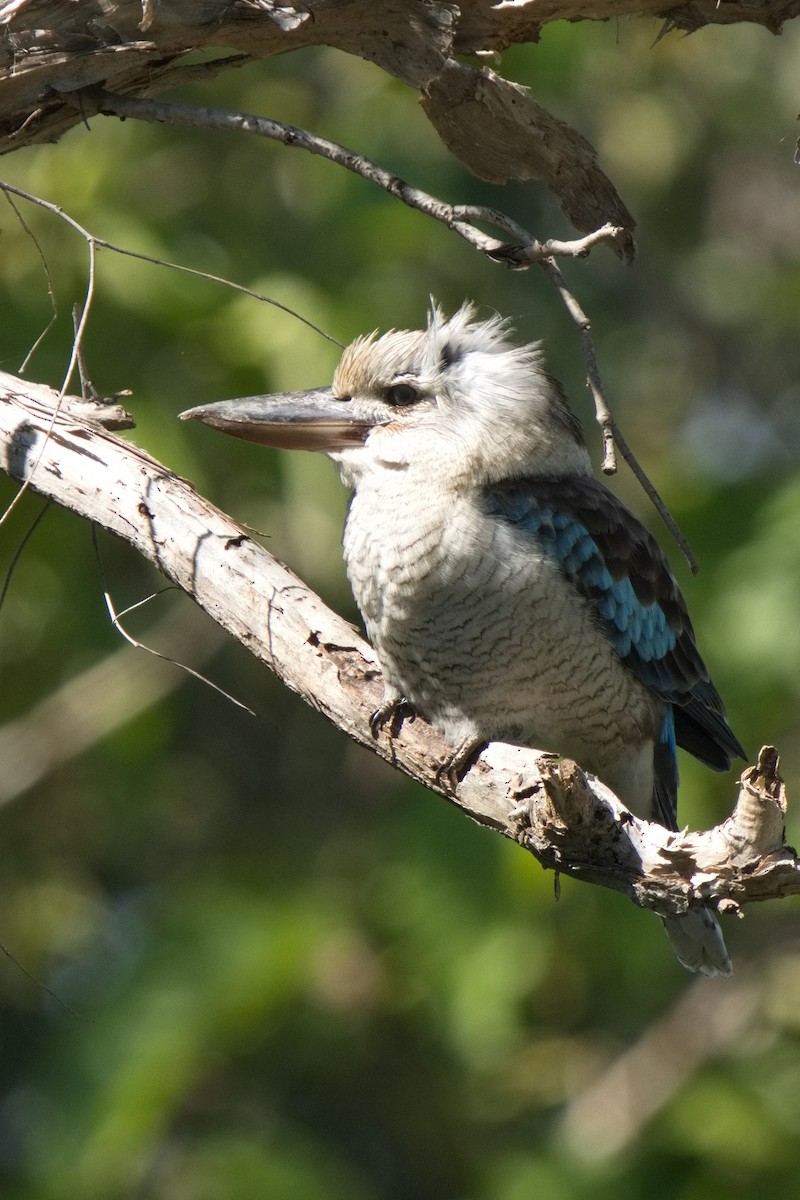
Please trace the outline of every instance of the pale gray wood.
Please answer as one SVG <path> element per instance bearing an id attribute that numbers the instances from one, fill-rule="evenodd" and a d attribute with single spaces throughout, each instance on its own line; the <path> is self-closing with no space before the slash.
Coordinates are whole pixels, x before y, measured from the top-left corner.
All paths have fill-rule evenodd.
<path id="1" fill-rule="evenodd" d="M 735 811 L 722 825 L 704 833 L 672 832 L 631 815 L 603 785 L 584 776 L 575 764 L 529 749 L 493 742 L 452 793 L 436 773 L 452 750 L 422 718 L 405 722 L 395 738 L 384 732 L 376 742 L 370 731 L 370 717 L 381 701 L 384 690 L 374 653 L 353 627 L 326 607 L 291 571 L 271 557 L 242 527 L 199 495 L 194 487 L 142 450 L 104 427 L 125 424 L 123 411 L 55 393 L 48 388 L 0 372 L 0 467 L 30 488 L 124 538 L 309 703 L 354 739 L 448 800 L 479 823 L 521 843 L 545 866 L 625 893 L 638 904 L 664 915 L 682 912 L 691 904 L 709 900 L 723 911 L 738 913 L 742 904 L 800 893 L 800 861 L 783 842 L 786 801 L 775 752 L 766 747 L 756 765 L 745 770 Z M 317 805 L 324 823 L 325 796 L 308 796 L 308 803 Z"/>

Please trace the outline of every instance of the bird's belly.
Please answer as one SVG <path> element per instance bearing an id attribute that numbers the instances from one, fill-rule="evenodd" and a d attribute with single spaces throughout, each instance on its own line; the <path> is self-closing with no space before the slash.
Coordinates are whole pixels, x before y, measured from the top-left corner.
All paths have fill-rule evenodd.
<path id="1" fill-rule="evenodd" d="M 446 520 L 413 521 L 406 530 L 401 514 L 381 537 L 352 511 L 344 543 L 353 590 L 390 687 L 404 696 L 455 745 L 465 739 L 514 741 L 573 757 L 587 769 L 608 779 L 612 765 L 656 734 L 658 704 L 620 660 L 585 599 L 578 594 L 554 562 L 524 545 L 502 524 L 480 520 L 473 512 L 454 510 Z"/>

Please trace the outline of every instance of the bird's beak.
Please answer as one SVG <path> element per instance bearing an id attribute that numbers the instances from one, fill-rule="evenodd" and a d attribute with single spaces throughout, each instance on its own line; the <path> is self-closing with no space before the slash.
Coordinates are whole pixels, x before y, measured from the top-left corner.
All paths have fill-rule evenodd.
<path id="1" fill-rule="evenodd" d="M 355 416 L 352 410 L 352 400 L 336 399 L 330 389 L 317 389 L 306 392 L 252 396 L 192 408 L 180 414 L 182 420 L 193 419 L 229 434 L 249 441 L 278 448 L 311 450 L 329 452 L 362 445 L 374 423 Z"/>

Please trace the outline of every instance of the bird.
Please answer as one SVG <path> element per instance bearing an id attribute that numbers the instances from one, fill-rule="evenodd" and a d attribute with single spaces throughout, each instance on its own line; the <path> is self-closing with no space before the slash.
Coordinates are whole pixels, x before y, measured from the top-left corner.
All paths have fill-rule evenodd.
<path id="1" fill-rule="evenodd" d="M 256 443 L 324 452 L 336 463 L 351 496 L 342 542 L 350 585 L 384 675 L 385 700 L 373 719 L 374 731 L 405 706 L 437 728 L 453 748 L 452 762 L 463 768 L 477 748 L 498 739 L 570 757 L 605 783 L 633 813 L 677 830 L 678 745 L 718 772 L 746 754 L 729 726 L 721 698 L 701 657 L 684 598 L 661 548 L 637 517 L 595 476 L 578 419 L 545 363 L 541 343 L 516 344 L 508 322 L 467 302 L 450 317 L 431 301 L 426 328 L 362 335 L 345 348 L 330 386 L 305 392 L 241 398 L 195 407 L 180 415 Z M 679 962 L 710 977 L 731 975 L 731 965 L 717 917 L 706 905 L 663 920 Z"/>

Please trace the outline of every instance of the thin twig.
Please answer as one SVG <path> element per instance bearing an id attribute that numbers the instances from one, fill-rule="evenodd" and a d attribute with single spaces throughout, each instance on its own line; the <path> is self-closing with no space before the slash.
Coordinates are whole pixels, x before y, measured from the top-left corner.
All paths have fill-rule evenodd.
<path id="1" fill-rule="evenodd" d="M 46 501 L 23 536 L 12 557 L 0 590 L 0 610 L 3 607 L 14 573 L 26 546 L 47 512 L 51 506 L 50 501 Z"/>
<path id="2" fill-rule="evenodd" d="M 564 277 L 553 258 L 546 258 L 539 265 L 555 285 L 567 309 L 578 328 L 584 355 L 587 365 L 587 382 L 593 397 L 597 420 L 602 432 L 604 453 L 602 469 L 605 474 L 614 474 L 617 469 L 614 445 L 616 432 L 614 420 L 605 398 L 591 334 L 591 323 L 576 299 L 567 286 Z"/>
<path id="3" fill-rule="evenodd" d="M 84 399 L 100 402 L 101 399 L 88 374 L 83 346 L 80 344 L 77 355 L 77 363 L 81 387 L 81 394 Z M 76 303 L 72 308 L 72 318 L 75 338 L 77 338 L 81 315 L 80 305 Z"/>
<path id="4" fill-rule="evenodd" d="M 141 714 L 175 693 L 188 677 L 168 664 L 125 643 L 63 682 L 26 712 L 0 726 L 0 807 L 26 793 Z M 226 634 L 194 606 L 182 603 L 169 605 L 169 612 L 150 627 L 142 638 L 148 645 L 169 645 L 171 654 L 179 659 L 191 654 L 195 668 L 201 669 L 228 639 Z"/>
<path id="5" fill-rule="evenodd" d="M 47 442 L 59 416 L 61 404 L 70 384 L 81 349 L 84 335 L 93 299 L 96 276 L 96 243 L 90 237 L 87 241 L 89 263 L 86 290 L 80 318 L 75 333 L 67 367 L 58 396 L 57 402 L 52 414 L 45 439 L 27 477 L 0 517 L 0 526 L 7 520 L 28 489 L 42 458 Z M 69 223 L 74 223 L 63 214 Z"/>
<path id="6" fill-rule="evenodd" d="M 15 196 L 41 207 L 56 216 L 79 234 L 87 243 L 89 262 L 88 281 L 83 304 L 79 307 L 80 317 L 77 323 L 69 360 L 60 393 L 60 399 L 64 396 L 76 367 L 82 360 L 84 336 L 95 290 L 97 250 L 102 249 L 185 273 L 223 285 L 269 304 L 294 317 L 326 339 L 341 347 L 341 343 L 295 311 L 275 300 L 253 290 L 213 274 L 129 250 L 97 237 L 58 206 L 1 180 L 0 188 L 16 213 L 18 209 L 10 197 Z M 23 369 L 55 321 L 55 303 L 51 277 L 38 242 L 34 237 L 34 242 L 44 263 L 54 314 L 43 333 L 39 336 L 26 357 Z M 0 526 L 6 521 L 26 491 L 38 465 L 38 458 L 27 477 L 0 517 Z M 57 406 L 51 418 L 50 433 L 57 419 L 59 411 Z"/>
<path id="7" fill-rule="evenodd" d="M 236 706 L 255 718 L 256 714 L 251 708 L 202 674 L 186 664 L 167 655 L 141 642 L 128 632 L 121 623 L 122 617 L 140 607 L 170 588 L 163 588 L 128 607 L 118 614 L 116 610 L 107 585 L 97 535 L 97 526 L 92 523 L 92 536 L 95 555 L 103 586 L 103 596 L 113 626 L 126 642 L 136 649 L 141 649 L 157 658 L 176 666 L 200 682 L 205 684 Z"/>
<path id="8" fill-rule="evenodd" d="M 114 253 L 203 279 L 226 287 L 267 304 L 295 318 L 325 339 L 343 349 L 342 343 L 296 311 L 271 297 L 228 279 L 199 269 L 162 259 L 126 248 L 94 235 L 58 206 L 0 179 L 0 190 L 7 195 L 15 195 L 46 210 L 65 222 L 85 239 L 99 249 L 104 249 Z"/>
<path id="9" fill-rule="evenodd" d="M 614 435 L 617 447 L 636 478 L 661 516 L 666 526 L 674 538 L 689 566 L 692 573 L 696 575 L 699 571 L 699 563 L 687 540 L 667 508 L 659 493 L 638 462 L 626 440 L 614 424 Z"/>
<path id="10" fill-rule="evenodd" d="M 151 122 L 249 133 L 321 156 L 362 177 L 403 202 L 444 224 L 486 256 L 518 269 L 525 269 L 549 253 L 570 256 L 582 255 L 599 242 L 613 242 L 620 231 L 610 224 L 575 242 L 548 243 L 549 250 L 505 215 L 489 207 L 453 206 L 429 194 L 349 148 L 296 126 L 247 113 L 176 104 L 114 94 L 99 88 L 92 88 L 71 94 L 71 102 L 77 104 L 81 95 L 102 113 Z M 478 221 L 512 233 L 516 240 L 511 244 L 488 236 L 475 226 Z"/>
<path id="11" fill-rule="evenodd" d="M 51 318 L 36 339 L 19 368 L 20 373 L 24 374 L 29 362 L 58 319 L 58 314 L 54 283 L 45 254 L 35 233 L 27 223 L 9 191 L 5 190 L 5 199 L 15 214 L 22 228 L 32 241 L 40 259 L 45 275 L 47 286 L 47 290 L 51 305 Z"/>
<path id="12" fill-rule="evenodd" d="M 559 268 L 552 258 L 542 260 L 539 264 L 557 288 L 564 303 L 577 325 L 587 366 L 587 382 L 594 400 L 596 416 L 603 434 L 604 456 L 602 468 L 605 473 L 610 474 L 616 472 L 615 445 L 658 512 L 683 554 L 693 574 L 699 572 L 699 564 L 690 546 L 657 490 L 644 471 L 618 428 L 606 401 L 600 377 L 591 334 L 591 323 L 574 296 L 570 291 Z"/>
<path id="13" fill-rule="evenodd" d="M 6 945 L 0 942 L 0 950 L 28 980 L 36 985 L 62 1008 L 73 1017 L 80 1020 L 85 1019 L 56 993 L 34 974 L 28 970 L 18 958 L 8 949 Z"/>

